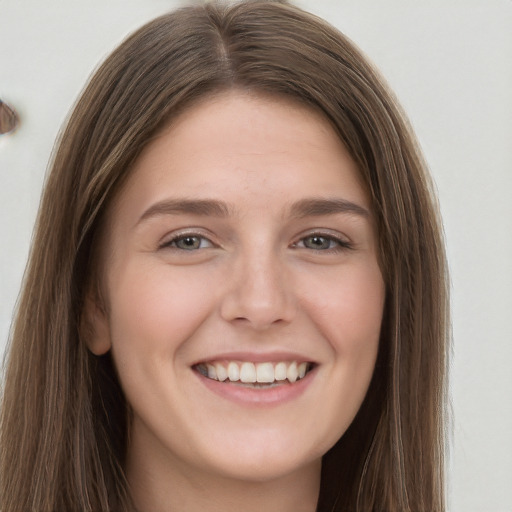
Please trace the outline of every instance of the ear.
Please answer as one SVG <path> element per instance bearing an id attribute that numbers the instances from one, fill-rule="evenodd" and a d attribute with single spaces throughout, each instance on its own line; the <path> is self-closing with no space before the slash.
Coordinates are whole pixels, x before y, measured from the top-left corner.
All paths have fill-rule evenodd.
<path id="1" fill-rule="evenodd" d="M 80 328 L 82 337 L 90 351 L 96 355 L 103 355 L 109 351 L 111 347 L 110 331 L 108 317 L 104 308 L 88 293 L 85 299 L 82 315 Z"/>

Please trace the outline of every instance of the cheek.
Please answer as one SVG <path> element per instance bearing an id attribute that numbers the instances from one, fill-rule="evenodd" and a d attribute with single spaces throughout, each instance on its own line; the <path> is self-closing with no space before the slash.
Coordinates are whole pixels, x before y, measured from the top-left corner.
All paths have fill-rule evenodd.
<path id="1" fill-rule="evenodd" d="M 204 278 L 199 271 L 185 268 L 177 269 L 159 263 L 141 266 L 136 263 L 125 267 L 116 274 L 121 277 L 111 284 L 110 304 L 112 304 L 110 318 L 111 333 L 114 351 L 118 352 L 128 350 L 141 351 L 154 350 L 172 355 L 181 344 L 189 338 L 208 315 L 212 306 L 212 299 L 205 291 Z"/>
<path id="2" fill-rule="evenodd" d="M 368 389 L 374 370 L 379 344 L 385 293 L 385 288 L 382 277 L 377 265 L 362 265 L 354 264 L 330 273 L 330 280 L 322 276 L 309 274 L 307 286 L 310 291 L 303 303 L 303 310 L 308 312 L 308 316 L 314 328 L 328 344 L 329 352 L 325 364 L 318 375 L 323 381 L 322 400 L 316 404 L 317 409 L 314 414 L 323 418 L 324 428 L 321 449 L 325 452 L 344 434 L 360 408 Z M 325 283 L 323 287 L 312 287 L 314 282 Z M 304 278 L 301 286 L 307 285 Z"/>
<path id="3" fill-rule="evenodd" d="M 344 357 L 355 356 L 364 356 L 366 351 L 371 358 L 376 351 L 380 334 L 384 304 L 385 288 L 380 271 L 376 265 L 360 266 L 356 265 L 342 269 L 339 273 L 332 274 L 329 280 L 323 280 L 329 284 L 322 288 L 309 286 L 316 292 L 308 295 L 306 308 L 310 311 L 310 315 L 319 330 L 330 343 L 336 356 Z"/>

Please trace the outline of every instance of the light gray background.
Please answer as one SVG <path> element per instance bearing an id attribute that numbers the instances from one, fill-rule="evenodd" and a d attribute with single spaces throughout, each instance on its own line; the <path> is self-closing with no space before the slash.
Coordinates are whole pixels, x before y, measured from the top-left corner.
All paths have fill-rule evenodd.
<path id="1" fill-rule="evenodd" d="M 453 293 L 454 356 L 452 366 L 453 427 L 449 487 L 451 512 L 512 512 L 512 202 L 510 198 L 512 190 L 512 2 L 508 0 L 439 0 L 433 1 L 391 0 L 302 0 L 297 3 L 331 21 L 356 42 L 381 69 L 402 102 L 416 130 L 438 187 L 447 236 Z M 27 256 L 45 170 L 55 136 L 92 69 L 128 33 L 147 20 L 176 6 L 179 2 L 167 0 L 0 0 L 0 97 L 18 109 L 23 121 L 18 132 L 0 138 L 0 354 L 4 346 Z"/>

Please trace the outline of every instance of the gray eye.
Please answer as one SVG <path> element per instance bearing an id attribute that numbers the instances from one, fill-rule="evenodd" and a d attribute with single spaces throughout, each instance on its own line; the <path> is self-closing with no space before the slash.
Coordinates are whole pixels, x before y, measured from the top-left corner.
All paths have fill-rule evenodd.
<path id="1" fill-rule="evenodd" d="M 195 250 L 201 248 L 203 238 L 196 236 L 188 235 L 175 240 L 175 244 L 179 249 L 188 250 Z"/>
<path id="2" fill-rule="evenodd" d="M 311 249 L 319 250 L 323 250 L 332 248 L 335 243 L 331 238 L 315 235 L 304 237 L 303 242 L 305 247 Z"/>

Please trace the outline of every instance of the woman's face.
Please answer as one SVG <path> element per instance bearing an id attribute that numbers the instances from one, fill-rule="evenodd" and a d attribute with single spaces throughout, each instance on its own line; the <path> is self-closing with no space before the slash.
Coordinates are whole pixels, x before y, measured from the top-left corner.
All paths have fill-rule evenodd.
<path id="1" fill-rule="evenodd" d="M 205 471 L 211 474 L 255 481 L 269 480 L 304 468 L 319 467 L 320 459 L 347 429 L 363 401 L 375 365 L 384 301 L 384 284 L 377 260 L 377 246 L 369 200 L 359 180 L 357 168 L 329 123 L 317 113 L 289 101 L 234 91 L 204 101 L 182 114 L 146 148 L 136 163 L 134 171 L 110 211 L 106 226 L 103 267 L 108 315 L 95 312 L 96 337 L 89 343 L 92 351 L 98 354 L 111 350 L 123 390 L 133 412 L 128 460 L 133 467 L 143 465 L 147 471 Z"/>

